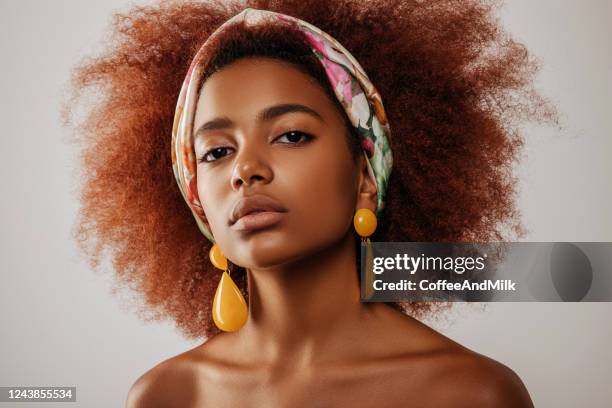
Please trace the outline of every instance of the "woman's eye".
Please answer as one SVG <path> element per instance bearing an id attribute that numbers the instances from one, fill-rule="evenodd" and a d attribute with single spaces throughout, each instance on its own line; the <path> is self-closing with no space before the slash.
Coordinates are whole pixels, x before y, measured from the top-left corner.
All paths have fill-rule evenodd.
<path id="1" fill-rule="evenodd" d="M 306 133 L 299 131 L 291 131 L 282 135 L 274 140 L 279 142 L 282 144 L 290 144 L 294 145 L 306 142 L 312 139 L 313 137 Z M 231 153 L 235 149 L 228 147 L 217 147 L 206 152 L 198 159 L 198 163 L 207 162 L 212 162 L 217 160 Z"/>
<path id="2" fill-rule="evenodd" d="M 226 155 L 228 150 L 233 150 L 232 148 L 224 147 L 219 147 L 208 151 L 202 155 L 198 161 L 199 163 L 216 161 L 217 159 L 221 158 Z"/>
<path id="3" fill-rule="evenodd" d="M 285 139 L 288 141 L 287 142 L 283 141 L 281 141 L 281 143 L 288 144 L 295 144 L 306 141 L 312 139 L 312 136 L 303 132 L 299 131 L 291 131 L 284 134 L 275 140 L 280 141 L 278 140 Z M 301 139 L 304 138 L 304 140 Z"/>

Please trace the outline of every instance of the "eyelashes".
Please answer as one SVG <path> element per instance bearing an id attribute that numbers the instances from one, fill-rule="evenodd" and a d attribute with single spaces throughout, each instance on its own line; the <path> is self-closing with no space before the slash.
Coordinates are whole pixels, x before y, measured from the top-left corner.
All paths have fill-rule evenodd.
<path id="1" fill-rule="evenodd" d="M 298 130 L 294 130 L 285 133 L 275 139 L 274 142 L 280 141 L 282 139 L 287 140 L 277 143 L 288 145 L 293 145 L 293 146 L 305 144 L 314 138 L 312 135 Z M 218 160 L 229 154 L 228 151 L 234 151 L 235 149 L 231 147 L 221 146 L 223 147 L 217 147 L 208 150 L 197 159 L 198 164 L 203 162 L 210 163 Z"/>
<path id="2" fill-rule="evenodd" d="M 225 147 L 217 147 L 206 152 L 199 158 L 198 159 L 198 163 L 207 162 L 212 162 L 217 160 L 223 157 L 227 154 L 221 154 L 229 150 L 233 150 L 233 148 Z"/>
<path id="3" fill-rule="evenodd" d="M 294 141 L 284 142 L 282 143 L 289 144 L 299 144 L 308 141 L 312 139 L 312 136 L 304 132 L 298 131 L 289 131 L 291 132 L 287 132 L 275 139 L 275 141 L 279 140 L 286 137 L 293 137 L 297 136 L 298 140 Z M 302 136 L 306 138 L 306 140 L 301 140 Z"/>

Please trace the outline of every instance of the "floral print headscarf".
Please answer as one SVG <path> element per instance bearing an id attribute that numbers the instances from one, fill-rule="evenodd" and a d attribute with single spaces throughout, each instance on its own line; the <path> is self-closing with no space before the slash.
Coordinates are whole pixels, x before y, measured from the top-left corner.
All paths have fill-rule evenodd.
<path id="1" fill-rule="evenodd" d="M 193 123 L 200 85 L 204 68 L 204 51 L 212 38 L 235 22 L 243 21 L 248 25 L 254 25 L 264 22 L 275 22 L 288 24 L 294 26 L 304 35 L 304 39 L 325 69 L 331 87 L 361 139 L 361 147 L 367 159 L 369 173 L 376 182 L 377 188 L 377 216 L 380 216 L 385 204 L 385 194 L 393 162 L 390 141 L 390 130 L 380 95 L 354 57 L 333 37 L 307 22 L 287 15 L 260 9 L 247 8 L 224 23 L 202 44 L 191 63 L 180 92 L 176 108 L 172 133 L 172 165 L 174 174 L 182 195 L 189 206 L 201 231 L 211 242 L 215 241 L 202 207 L 201 200 L 206 198 L 198 196 L 196 174 L 197 164 L 193 143 Z"/>

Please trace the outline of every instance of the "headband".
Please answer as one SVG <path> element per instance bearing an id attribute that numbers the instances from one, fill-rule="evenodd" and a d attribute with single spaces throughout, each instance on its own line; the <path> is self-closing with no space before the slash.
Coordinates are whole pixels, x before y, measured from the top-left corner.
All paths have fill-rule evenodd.
<path id="1" fill-rule="evenodd" d="M 335 39 L 318 28 L 302 20 L 287 15 L 265 10 L 246 8 L 242 12 L 227 20 L 213 32 L 199 49 L 191 63 L 181 88 L 175 112 L 172 134 L 172 146 L 171 151 L 173 172 L 183 197 L 194 215 L 199 229 L 211 242 L 215 242 L 203 209 L 197 189 L 196 173 L 197 165 L 193 144 L 193 123 L 200 85 L 205 66 L 204 51 L 214 36 L 234 23 L 242 21 L 251 26 L 271 22 L 293 26 L 303 33 L 304 39 L 322 65 L 335 94 L 361 139 L 361 146 L 365 155 L 369 174 L 376 181 L 378 206 L 376 212 L 379 217 L 384 207 L 386 189 L 393 162 L 390 143 L 390 131 L 380 95 L 354 57 Z"/>

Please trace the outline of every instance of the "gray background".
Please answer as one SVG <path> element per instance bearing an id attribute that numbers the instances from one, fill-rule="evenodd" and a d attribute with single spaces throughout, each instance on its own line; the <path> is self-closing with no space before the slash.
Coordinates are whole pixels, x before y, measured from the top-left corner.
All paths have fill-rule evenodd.
<path id="1" fill-rule="evenodd" d="M 135 379 L 153 365 L 196 345 L 181 338 L 171 323 L 151 324 L 141 323 L 122 300 L 110 293 L 110 273 L 94 274 L 76 251 L 69 235 L 78 206 L 73 178 L 74 152 L 61 141 L 65 134 L 59 122 L 59 105 L 71 67 L 81 58 L 100 48 L 113 11 L 124 11 L 131 3 L 121 0 L 103 1 L 0 1 L 0 49 L 2 53 L 2 74 L 0 78 L 1 173 L 0 294 L 0 385 L 40 385 L 77 386 L 77 403 L 69 406 L 98 407 L 123 406 L 126 393 Z M 610 101 L 612 94 L 611 2 L 605 1 L 508 1 L 499 15 L 506 27 L 544 62 L 537 86 L 555 101 L 563 115 L 565 130 L 530 126 L 526 154 L 518 171 L 521 177 L 519 204 L 530 232 L 527 241 L 612 241 L 611 191 L 612 157 Z M 490 303 L 485 309 L 459 304 L 447 318 L 429 323 L 451 338 L 514 369 L 524 381 L 538 407 L 608 407 L 612 396 L 612 343 L 611 304 Z"/>

